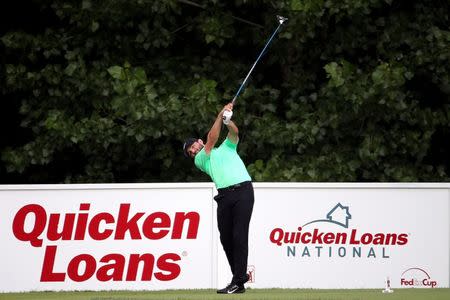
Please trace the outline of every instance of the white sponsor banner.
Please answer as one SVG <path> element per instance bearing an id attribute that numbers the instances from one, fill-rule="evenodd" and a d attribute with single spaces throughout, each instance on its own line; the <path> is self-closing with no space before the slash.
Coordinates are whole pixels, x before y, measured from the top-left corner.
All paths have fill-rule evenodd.
<path id="1" fill-rule="evenodd" d="M 55 290 L 116 290 L 131 289 L 136 290 L 209 288 L 214 285 L 216 253 L 211 250 L 214 240 L 212 202 L 212 187 L 207 184 L 194 186 L 188 185 L 147 185 L 147 189 L 139 185 L 95 186 L 57 186 L 16 189 L 5 189 L 0 191 L 0 209 L 2 213 L 0 220 L 2 255 L 0 263 L 0 292 Z"/>
<path id="2" fill-rule="evenodd" d="M 260 184 L 255 190 L 255 204 L 250 229 L 250 241 L 249 270 L 252 275 L 252 288 L 383 288 L 388 277 L 392 288 L 407 287 L 449 287 L 449 190 L 445 188 L 440 189 L 389 187 L 379 188 L 374 184 L 362 189 L 357 185 L 347 188 L 339 188 L 338 184 L 321 186 L 317 184 L 308 188 L 306 184 L 299 187 L 284 185 L 280 188 L 269 184 Z M 223 271 L 225 264 L 223 258 L 218 267 Z M 224 272 L 224 277 L 230 276 Z"/>
<path id="3" fill-rule="evenodd" d="M 0 292 L 56 290 L 146 290 L 212 288 L 225 286 L 231 278 L 228 264 L 219 241 L 216 219 L 216 206 L 212 198 L 215 191 L 212 183 L 178 184 L 59 185 L 25 186 L 0 186 L 0 242 L 2 246 L 0 265 Z M 388 276 L 392 288 L 409 287 L 449 287 L 450 184 L 373 184 L 255 183 L 255 204 L 250 228 L 249 255 L 250 288 L 383 288 Z"/>

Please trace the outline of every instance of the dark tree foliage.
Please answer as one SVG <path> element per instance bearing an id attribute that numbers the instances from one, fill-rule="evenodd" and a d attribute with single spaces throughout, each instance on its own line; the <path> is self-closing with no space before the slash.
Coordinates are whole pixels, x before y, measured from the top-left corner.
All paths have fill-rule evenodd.
<path id="1" fill-rule="evenodd" d="M 14 1 L 14 6 L 1 9 L 3 23 L 0 34 L 1 155 L 0 177 L 2 183 L 150 182 L 208 181 L 181 152 L 182 141 L 189 136 L 205 137 L 219 109 L 231 99 L 270 34 L 277 26 L 275 14 L 284 15 L 290 19 L 256 68 L 248 85 L 236 104 L 234 118 L 241 131 L 240 153 L 255 181 L 448 181 L 450 177 L 450 60 L 449 2 L 445 0 L 408 1 L 404 0 L 291 0 L 287 1 L 251 0 L 220 1 L 216 0 L 98 0 L 37 0 L 33 1 Z"/>

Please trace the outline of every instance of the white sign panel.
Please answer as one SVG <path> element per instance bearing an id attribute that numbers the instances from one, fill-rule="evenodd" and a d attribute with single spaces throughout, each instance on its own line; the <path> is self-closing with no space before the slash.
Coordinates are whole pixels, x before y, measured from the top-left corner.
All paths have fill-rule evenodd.
<path id="1" fill-rule="evenodd" d="M 217 256 L 212 251 L 213 235 L 212 188 L 208 186 L 201 188 L 155 188 L 71 189 L 69 185 L 67 189 L 27 190 L 4 190 L 0 192 L 0 204 L 2 215 L 0 219 L 2 254 L 0 265 L 0 292 L 36 290 L 97 290 L 211 288 L 213 275 L 212 263 Z"/>
<path id="2" fill-rule="evenodd" d="M 230 269 L 220 244 L 217 228 L 213 183 L 196 184 L 80 185 L 22 186 L 0 186 L 0 242 L 2 246 L 2 259 L 0 263 L 0 292 L 59 290 L 137 290 L 194 289 L 224 287 L 231 279 Z M 255 183 L 255 203 L 250 229 L 248 271 L 250 275 L 250 288 L 383 288 L 388 279 L 392 288 L 426 288 L 449 287 L 450 184 L 299 184 Z"/>
<path id="3" fill-rule="evenodd" d="M 255 205 L 250 230 L 250 243 L 249 272 L 253 274 L 251 286 L 258 288 L 383 288 L 388 277 L 392 288 L 405 287 L 449 287 L 449 193 L 447 189 L 392 189 L 287 188 L 267 188 L 261 187 L 255 189 Z"/>

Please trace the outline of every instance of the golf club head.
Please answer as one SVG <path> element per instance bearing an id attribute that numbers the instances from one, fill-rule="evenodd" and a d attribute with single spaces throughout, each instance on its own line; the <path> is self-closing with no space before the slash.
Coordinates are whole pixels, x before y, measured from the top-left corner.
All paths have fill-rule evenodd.
<path id="1" fill-rule="evenodd" d="M 279 15 L 276 16 L 277 18 L 279 23 L 282 24 L 289 19 Z"/>

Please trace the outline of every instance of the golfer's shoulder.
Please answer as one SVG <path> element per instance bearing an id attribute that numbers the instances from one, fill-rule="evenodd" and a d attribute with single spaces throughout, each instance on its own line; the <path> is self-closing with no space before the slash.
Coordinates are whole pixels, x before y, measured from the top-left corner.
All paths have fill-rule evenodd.
<path id="1" fill-rule="evenodd" d="M 210 154 L 207 154 L 203 148 L 202 150 L 198 152 L 194 159 L 194 163 L 198 169 L 204 170 L 209 163 L 210 159 Z"/>
<path id="2" fill-rule="evenodd" d="M 203 148 L 196 154 L 194 159 L 196 163 L 198 162 L 202 162 L 208 160 L 210 156 L 211 152 L 209 153 L 208 154 L 205 150 L 205 148 Z"/>
<path id="3" fill-rule="evenodd" d="M 238 141 L 239 140 L 234 141 L 230 139 L 227 137 L 220 146 L 219 148 L 225 148 L 235 150 L 237 149 Z"/>

